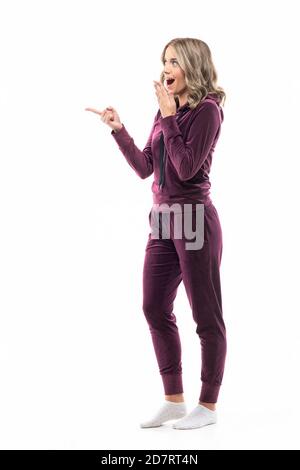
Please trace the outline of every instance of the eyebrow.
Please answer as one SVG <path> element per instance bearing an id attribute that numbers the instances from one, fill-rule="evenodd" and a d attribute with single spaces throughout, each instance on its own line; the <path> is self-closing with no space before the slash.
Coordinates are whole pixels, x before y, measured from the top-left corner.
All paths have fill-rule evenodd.
<path id="1" fill-rule="evenodd" d="M 169 60 L 177 60 L 177 58 L 172 58 Z M 164 60 L 166 60 L 165 57 Z"/>

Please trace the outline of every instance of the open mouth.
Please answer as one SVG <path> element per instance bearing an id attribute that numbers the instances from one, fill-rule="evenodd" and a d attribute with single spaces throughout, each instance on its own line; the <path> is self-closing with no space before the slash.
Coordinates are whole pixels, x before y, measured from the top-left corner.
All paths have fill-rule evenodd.
<path id="1" fill-rule="evenodd" d="M 169 86 L 174 83 L 175 79 L 167 79 L 166 82 L 167 85 Z"/>

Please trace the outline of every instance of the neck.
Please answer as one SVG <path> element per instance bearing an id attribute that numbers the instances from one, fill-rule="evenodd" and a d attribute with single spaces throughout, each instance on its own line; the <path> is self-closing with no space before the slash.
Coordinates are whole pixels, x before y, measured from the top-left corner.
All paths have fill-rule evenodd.
<path id="1" fill-rule="evenodd" d="M 180 100 L 182 101 L 178 100 L 178 102 L 177 109 L 182 107 L 188 103 L 187 100 Z"/>
<path id="2" fill-rule="evenodd" d="M 188 95 L 189 94 L 185 93 L 181 95 L 178 95 L 179 108 L 180 107 L 181 107 L 186 104 L 187 104 L 188 96 Z"/>

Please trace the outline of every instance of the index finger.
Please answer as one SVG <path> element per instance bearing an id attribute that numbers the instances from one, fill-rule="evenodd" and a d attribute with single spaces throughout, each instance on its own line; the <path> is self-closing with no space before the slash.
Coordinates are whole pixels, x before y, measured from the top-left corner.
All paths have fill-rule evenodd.
<path id="1" fill-rule="evenodd" d="M 104 114 L 103 113 L 102 111 L 99 111 L 93 108 L 85 108 L 86 111 L 90 111 L 100 115 Z"/>

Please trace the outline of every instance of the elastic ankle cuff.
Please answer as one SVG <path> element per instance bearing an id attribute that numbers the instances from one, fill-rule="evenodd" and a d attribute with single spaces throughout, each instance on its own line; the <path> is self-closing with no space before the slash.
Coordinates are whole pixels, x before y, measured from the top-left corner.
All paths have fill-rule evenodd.
<path id="1" fill-rule="evenodd" d="M 199 400 L 206 403 L 216 403 L 218 398 L 220 387 L 220 385 L 215 385 L 209 384 L 205 382 L 202 382 L 202 387 L 200 396 Z"/>
<path id="2" fill-rule="evenodd" d="M 183 393 L 183 391 L 182 374 L 165 374 L 161 375 L 163 382 L 164 389 L 165 395 L 169 395 Z"/>

